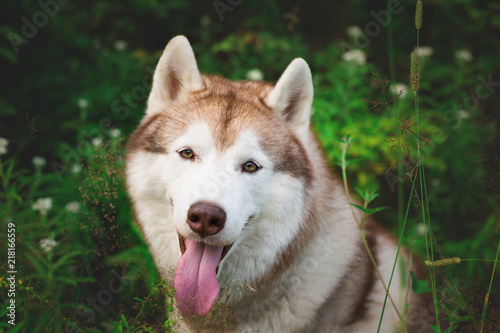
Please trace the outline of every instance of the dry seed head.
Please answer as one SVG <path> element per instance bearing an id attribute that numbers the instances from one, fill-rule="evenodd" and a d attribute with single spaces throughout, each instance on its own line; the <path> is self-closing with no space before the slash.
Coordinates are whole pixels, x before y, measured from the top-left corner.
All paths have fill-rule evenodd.
<path id="1" fill-rule="evenodd" d="M 423 9 L 423 4 L 421 0 L 418 0 L 416 5 L 415 24 L 417 30 L 419 30 L 420 29 L 422 25 Z"/>
<path id="2" fill-rule="evenodd" d="M 439 260 L 434 261 L 430 261 L 426 260 L 425 263 L 426 265 L 430 267 L 445 266 L 456 264 L 460 264 L 461 263 L 461 259 L 457 257 L 453 257 L 451 258 L 447 258 Z"/>
<path id="3" fill-rule="evenodd" d="M 411 63 L 410 80 L 410 84 L 411 88 L 414 92 L 415 94 L 419 89 L 419 85 L 420 77 L 419 75 L 418 60 L 417 56 L 415 52 L 411 52 Z"/>

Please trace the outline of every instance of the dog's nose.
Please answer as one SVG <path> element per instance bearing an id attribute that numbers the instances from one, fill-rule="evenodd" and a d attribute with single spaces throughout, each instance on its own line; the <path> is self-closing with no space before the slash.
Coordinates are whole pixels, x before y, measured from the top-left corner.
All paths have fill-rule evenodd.
<path id="1" fill-rule="evenodd" d="M 187 222 L 192 230 L 202 236 L 207 236 L 216 234 L 221 231 L 224 227 L 226 219 L 226 215 L 225 211 L 221 208 L 213 204 L 205 202 L 199 202 L 194 204 L 189 208 L 187 216 Z"/>

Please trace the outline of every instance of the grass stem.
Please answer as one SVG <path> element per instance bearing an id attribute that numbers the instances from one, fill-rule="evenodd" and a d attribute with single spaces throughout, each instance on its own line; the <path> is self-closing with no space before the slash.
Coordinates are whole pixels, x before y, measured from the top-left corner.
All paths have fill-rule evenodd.
<path id="1" fill-rule="evenodd" d="M 486 319 L 488 300 L 489 302 L 489 297 L 495 273 L 499 255 L 500 251 L 500 241 L 499 243 L 497 249 L 496 257 L 494 261 L 494 264 L 490 280 L 490 282 L 488 290 L 485 296 L 485 298 L 482 315 L 481 320 L 481 328 L 480 333 L 483 333 L 484 325 Z"/>
<path id="2" fill-rule="evenodd" d="M 396 304 L 392 298 L 382 276 L 377 264 L 369 247 L 363 231 L 362 227 L 365 216 L 364 212 L 360 223 L 352 205 L 348 205 L 351 207 L 351 211 L 360 231 L 360 232 L 365 249 L 373 265 L 379 280 L 382 284 L 387 296 L 390 300 L 392 305 L 396 312 L 400 321 L 404 328 L 404 319 L 401 315 L 398 309 Z M 353 202 L 348 188 L 348 184 L 346 170 L 347 169 L 346 154 L 348 147 L 350 143 L 350 138 L 347 138 L 343 144 L 342 149 L 342 173 L 345 192 L 349 203 Z"/>

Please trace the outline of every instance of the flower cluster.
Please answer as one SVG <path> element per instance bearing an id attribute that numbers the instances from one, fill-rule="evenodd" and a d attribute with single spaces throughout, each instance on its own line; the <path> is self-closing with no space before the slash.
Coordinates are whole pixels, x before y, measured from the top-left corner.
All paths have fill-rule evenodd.
<path id="1" fill-rule="evenodd" d="M 423 9 L 423 4 L 421 0 L 418 0 L 416 6 L 415 22 L 415 26 L 417 30 L 421 29 L 422 25 Z"/>
<path id="2" fill-rule="evenodd" d="M 434 54 L 434 50 L 432 47 L 428 46 L 419 46 L 418 48 L 416 47 L 415 46 L 414 51 L 416 54 L 417 52 L 419 57 L 429 57 L 433 55 Z"/>
<path id="3" fill-rule="evenodd" d="M 47 253 L 53 250 L 56 245 L 57 247 L 58 243 L 54 239 L 50 238 L 44 238 L 40 240 L 40 246 L 42 250 L 46 253 Z"/>
<path id="4" fill-rule="evenodd" d="M 81 209 L 81 203 L 77 201 L 73 201 L 66 204 L 66 210 L 72 213 L 78 213 Z"/>
<path id="5" fill-rule="evenodd" d="M 344 53 L 343 52 L 342 59 L 345 61 L 354 63 L 358 65 L 362 65 L 366 64 L 366 53 L 359 49 L 353 49 L 349 51 Z"/>
<path id="6" fill-rule="evenodd" d="M 471 52 L 469 50 L 465 49 L 460 49 L 455 52 L 455 56 L 457 59 L 468 63 L 472 61 L 473 60 L 473 56 Z"/>
<path id="7" fill-rule="evenodd" d="M 361 28 L 357 26 L 349 26 L 346 30 L 347 35 L 355 39 L 360 37 L 363 36 L 363 32 Z"/>
<path id="8" fill-rule="evenodd" d="M 401 97 L 405 97 L 405 94 L 406 96 L 408 90 L 408 86 L 406 84 L 402 83 L 393 83 L 395 84 L 391 84 L 389 89 L 392 94 Z"/>
<path id="9" fill-rule="evenodd" d="M 253 69 L 249 71 L 246 74 L 247 79 L 252 80 L 259 80 L 257 81 L 263 80 L 264 76 L 263 72 L 261 70 L 257 69 Z"/>
<path id="10" fill-rule="evenodd" d="M 121 52 L 119 51 L 124 51 L 127 47 L 128 46 L 127 42 L 126 42 L 122 40 L 117 40 L 114 44 L 114 46 L 115 50 Z"/>
<path id="11" fill-rule="evenodd" d="M 48 211 L 52 208 L 52 199 L 50 198 L 39 198 L 36 203 L 32 205 L 33 210 L 38 211 L 39 211 L 41 215 L 46 215 Z"/>
<path id="12" fill-rule="evenodd" d="M 121 130 L 116 128 L 114 128 L 109 131 L 109 135 L 112 137 L 120 137 L 121 135 Z"/>
<path id="13" fill-rule="evenodd" d="M 6 139 L 2 137 L 0 137 L 0 155 L 6 154 L 8 150 L 7 147 L 9 143 L 10 142 Z"/>
<path id="14" fill-rule="evenodd" d="M 77 104 L 77 105 L 80 109 L 84 109 L 88 107 L 89 105 L 89 101 L 87 99 L 81 98 L 82 99 L 78 99 Z"/>
<path id="15" fill-rule="evenodd" d="M 74 174 L 75 174 L 79 173 L 82 169 L 82 166 L 78 164 L 73 164 L 70 169 L 70 172 Z"/>
<path id="16" fill-rule="evenodd" d="M 411 63 L 410 78 L 410 82 L 411 88 L 414 92 L 415 93 L 419 90 L 420 84 L 420 79 L 418 62 L 418 58 L 414 51 L 411 54 Z"/>
<path id="17" fill-rule="evenodd" d="M 32 159 L 33 164 L 37 167 L 42 167 L 46 165 L 46 159 L 42 157 L 36 156 Z"/>
<path id="18" fill-rule="evenodd" d="M 96 137 L 92 139 L 91 142 L 94 147 L 98 147 L 98 146 L 102 145 L 103 141 L 101 137 Z"/>

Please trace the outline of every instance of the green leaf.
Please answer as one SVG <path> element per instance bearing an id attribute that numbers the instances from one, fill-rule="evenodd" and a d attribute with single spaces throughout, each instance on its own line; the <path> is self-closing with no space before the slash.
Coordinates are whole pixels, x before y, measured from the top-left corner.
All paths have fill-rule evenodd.
<path id="1" fill-rule="evenodd" d="M 116 324 L 115 322 L 115 327 L 113 328 L 112 333 L 122 333 L 123 331 L 123 326 L 121 322 L 117 322 Z"/>
<path id="2" fill-rule="evenodd" d="M 124 329 L 123 331 L 124 327 L 128 333 L 129 329 L 129 326 L 127 320 L 123 314 L 122 314 L 119 322 L 115 322 L 115 327 L 114 327 L 112 332 L 115 333 L 123 333 Z"/>
<path id="3" fill-rule="evenodd" d="M 418 285 L 417 292 L 417 294 L 421 294 L 431 292 L 432 290 L 432 288 L 430 286 L 428 281 L 426 280 L 421 280 Z"/>
<path id="4" fill-rule="evenodd" d="M 426 293 L 432 291 L 432 289 L 429 285 L 429 282 L 426 280 L 417 280 L 416 276 L 415 275 L 411 270 L 410 272 L 412 283 L 412 289 L 415 294 L 421 294 Z"/>
<path id="5" fill-rule="evenodd" d="M 353 159 L 346 161 L 346 167 L 353 163 L 363 160 L 360 158 L 355 158 L 357 159 Z"/>
<path id="6" fill-rule="evenodd" d="M 356 204 L 350 203 L 350 205 L 355 207 L 368 214 L 367 209 L 366 209 L 363 207 Z"/>
<path id="7" fill-rule="evenodd" d="M 355 189 L 357 193 L 361 196 L 360 197 L 364 199 L 367 192 L 363 192 L 360 188 L 356 187 Z"/>
<path id="8" fill-rule="evenodd" d="M 388 209 L 391 207 L 387 207 L 371 208 L 365 208 L 361 206 L 354 204 L 351 203 L 349 204 L 359 209 L 368 215 L 369 215 L 373 214 L 382 210 Z"/>
<path id="9" fill-rule="evenodd" d="M 389 209 L 391 207 L 385 206 L 383 207 L 373 208 L 367 209 L 368 215 L 370 215 L 383 210 Z"/>
<path id="10" fill-rule="evenodd" d="M 379 194 L 375 192 L 375 190 L 374 189 L 371 193 L 367 190 L 363 192 L 361 189 L 357 188 L 355 188 L 355 189 L 361 197 L 366 204 L 367 202 L 367 204 L 374 200 Z"/>
<path id="11" fill-rule="evenodd" d="M 370 194 L 369 192 L 369 195 L 367 191 L 368 196 L 368 202 L 370 202 L 374 200 L 375 198 L 379 196 L 378 192 L 377 194 L 375 188 Z"/>
<path id="12" fill-rule="evenodd" d="M 121 322 L 124 326 L 125 328 L 129 328 L 128 322 L 126 318 L 122 313 L 121 315 Z"/>
<path id="13" fill-rule="evenodd" d="M 412 283 L 412 289 L 414 293 L 416 293 L 417 287 L 418 282 L 416 277 L 414 273 L 410 270 L 410 272 Z"/>

